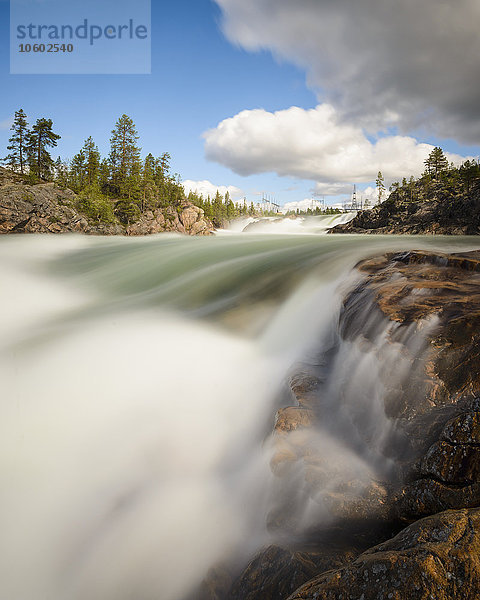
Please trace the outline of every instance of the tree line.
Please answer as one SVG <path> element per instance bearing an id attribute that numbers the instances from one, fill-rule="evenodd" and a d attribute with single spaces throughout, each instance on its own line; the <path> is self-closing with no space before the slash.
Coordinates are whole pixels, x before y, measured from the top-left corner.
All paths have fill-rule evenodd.
<path id="1" fill-rule="evenodd" d="M 204 210 L 206 216 L 218 227 L 223 220 L 245 215 L 259 214 L 252 202 L 248 207 L 245 200 L 241 203 L 234 203 L 227 192 L 224 197 L 218 191 L 213 199 L 190 192 L 187 198 L 179 175 L 170 171 L 171 156 L 167 151 L 157 157 L 149 152 L 142 160 L 141 149 L 138 144 L 139 136 L 133 120 L 124 114 L 116 122 L 110 138 L 110 151 L 107 157 L 102 157 L 94 140 L 90 135 L 79 151 L 71 160 L 65 161 L 58 157 L 54 162 L 49 149 L 56 147 L 61 136 L 53 131 L 52 119 L 40 118 L 30 128 L 25 112 L 21 109 L 16 111 L 7 148 L 9 152 L 2 162 L 10 169 L 25 176 L 31 183 L 54 181 L 59 186 L 71 189 L 78 194 L 78 208 L 91 219 L 110 223 L 117 219 L 126 224 L 137 221 L 145 212 L 172 207 L 180 210 L 183 202 L 187 199 Z"/>
<path id="2" fill-rule="evenodd" d="M 462 190 L 468 194 L 474 182 L 480 180 L 480 161 L 473 159 L 468 159 L 458 166 L 449 162 L 441 147 L 435 147 L 424 161 L 425 170 L 418 179 L 411 176 L 408 180 L 404 177 L 401 182 L 397 181 L 392 183 L 389 188 L 390 192 L 399 192 L 404 199 L 413 201 L 419 199 L 419 190 L 426 190 L 433 186 L 442 187 L 456 193 Z M 385 199 L 386 191 L 383 174 L 379 170 L 376 181 L 376 185 L 379 204 Z"/>

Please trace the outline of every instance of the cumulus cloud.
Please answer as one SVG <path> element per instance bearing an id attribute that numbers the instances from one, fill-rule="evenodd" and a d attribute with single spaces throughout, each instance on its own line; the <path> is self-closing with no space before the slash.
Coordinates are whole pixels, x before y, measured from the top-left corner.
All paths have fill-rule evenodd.
<path id="1" fill-rule="evenodd" d="M 294 201 L 285 203 L 282 209 L 282 212 L 285 213 L 289 211 L 295 211 L 298 209 L 301 211 L 305 211 L 309 209 L 313 209 L 317 208 L 323 209 L 323 204 L 316 200 L 309 199 L 305 199 L 300 201 Z"/>
<path id="2" fill-rule="evenodd" d="M 296 107 L 271 113 L 262 109 L 244 110 L 233 117 L 224 120 L 215 128 L 204 133 L 206 157 L 224 165 L 243 176 L 273 171 L 279 175 L 317 181 L 316 193 L 333 195 L 346 192 L 346 182 L 368 182 L 373 181 L 380 169 L 387 181 L 419 174 L 424 170 L 424 161 L 434 146 L 419 142 L 413 138 L 399 135 L 381 137 L 372 143 L 360 127 L 341 122 L 334 108 L 327 104 L 321 104 L 314 109 L 306 110 Z M 462 157 L 450 154 L 448 159 L 458 162 Z"/>
<path id="3" fill-rule="evenodd" d="M 351 193 L 352 189 L 352 183 L 335 183 L 317 182 L 313 188 L 312 193 L 316 196 L 334 196 Z"/>
<path id="4" fill-rule="evenodd" d="M 241 189 L 235 186 L 216 185 L 208 180 L 202 180 L 198 181 L 190 180 L 184 180 L 182 184 L 187 195 L 190 192 L 195 192 L 206 198 L 208 196 L 212 197 L 216 195 L 217 189 L 223 197 L 227 191 L 228 191 L 232 200 L 237 200 L 243 198 L 245 194 Z"/>
<path id="5" fill-rule="evenodd" d="M 473 143 L 480 143 L 480 120 L 477 115 L 480 102 L 480 81 L 478 77 L 480 50 L 478 27 L 480 20 L 480 2 L 476 0 L 421 0 L 294 0 L 215 0 L 223 11 L 223 29 L 228 39 L 248 50 L 268 49 L 276 55 L 306 69 L 309 84 L 317 89 L 322 100 L 333 103 L 343 116 L 348 116 L 374 131 L 388 124 L 400 125 L 406 131 L 422 126 L 439 135 Z"/>

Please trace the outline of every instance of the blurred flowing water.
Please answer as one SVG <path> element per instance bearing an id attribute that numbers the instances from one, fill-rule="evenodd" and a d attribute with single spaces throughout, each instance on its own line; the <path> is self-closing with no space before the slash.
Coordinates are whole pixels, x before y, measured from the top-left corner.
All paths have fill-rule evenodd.
<path id="1" fill-rule="evenodd" d="M 342 297 L 359 277 L 351 270 L 359 259 L 389 250 L 426 249 L 457 251 L 479 248 L 476 238 L 281 235 L 232 234 L 207 238 L 190 238 L 164 234 L 140 239 L 55 236 L 5 236 L 0 239 L 1 310 L 0 315 L 0 520 L 0 598 L 7 600 L 180 600 L 197 585 L 211 565 L 227 556 L 247 556 L 269 539 L 264 525 L 271 497 L 271 480 L 265 436 L 271 431 L 288 370 L 330 341 L 337 324 Z M 337 426 L 335 447 L 342 447 L 342 428 Z M 334 396 L 338 387 L 331 380 L 325 387 Z M 340 369 L 335 364 L 330 377 L 337 381 Z M 368 414 L 372 420 L 381 408 L 375 405 Z M 362 450 L 349 444 L 350 456 Z"/>

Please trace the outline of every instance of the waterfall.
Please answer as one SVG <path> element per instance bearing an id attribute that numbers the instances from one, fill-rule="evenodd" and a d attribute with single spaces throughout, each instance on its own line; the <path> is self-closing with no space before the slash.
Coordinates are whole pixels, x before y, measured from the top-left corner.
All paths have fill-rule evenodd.
<path id="1" fill-rule="evenodd" d="M 270 438 L 276 411 L 293 403 L 286 381 L 300 363 L 318 378 L 323 415 L 309 443 L 327 456 L 332 468 L 326 484 L 296 496 L 296 518 L 307 528 L 325 509 L 317 494 L 330 492 L 334 483 L 347 480 L 353 468 L 364 486 L 390 468 L 386 447 L 392 426 L 379 400 L 385 386 L 385 370 L 396 364 L 398 378 L 408 376 L 392 345 L 386 345 L 387 328 L 380 325 L 374 337 L 376 352 L 365 351 L 356 332 L 341 338 L 338 326 L 344 294 L 359 280 L 353 268 L 359 259 L 384 251 L 419 248 L 472 249 L 476 242 L 467 238 L 375 237 L 259 234 L 198 238 L 164 235 L 135 239 L 68 236 L 13 236 L 0 239 L 0 274 L 2 285 L 0 320 L 0 432 L 1 598 L 16 600 L 77 600 L 94 597 L 104 600 L 181 600 L 195 588 L 211 565 L 226 557 L 244 557 L 276 535 L 268 522 L 298 481 L 298 472 L 282 482 L 271 470 L 272 446 Z M 378 347 L 385 357 L 378 363 Z"/>

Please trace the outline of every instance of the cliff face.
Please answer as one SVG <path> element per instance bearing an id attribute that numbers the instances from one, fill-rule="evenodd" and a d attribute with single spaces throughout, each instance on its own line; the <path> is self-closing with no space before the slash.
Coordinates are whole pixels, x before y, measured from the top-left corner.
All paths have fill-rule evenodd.
<path id="1" fill-rule="evenodd" d="M 317 367 L 305 365 L 291 376 L 292 406 L 277 411 L 271 466 L 278 482 L 278 502 L 269 516 L 269 527 L 289 542 L 261 550 L 242 573 L 233 575 L 221 593 L 212 583 L 203 590 L 202 599 L 264 600 L 271 598 L 288 600 L 365 600 L 413 598 L 423 600 L 470 599 L 480 597 L 480 337 L 480 251 L 453 255 L 423 252 L 390 253 L 363 261 L 357 267 L 361 277 L 355 288 L 345 298 L 338 325 L 339 341 L 311 363 Z M 318 427 L 337 409 L 340 416 L 345 407 L 329 405 L 319 366 L 324 364 L 327 372 L 336 367 L 336 356 L 345 361 L 345 345 L 358 347 L 357 362 L 363 365 L 381 364 L 378 375 L 382 390 L 380 411 L 393 426 L 384 440 L 371 429 L 357 388 L 353 389 L 354 405 L 348 416 L 367 451 L 379 451 L 388 459 L 389 469 L 363 480 L 357 464 L 342 470 L 342 480 L 335 482 L 335 470 L 342 455 L 329 456 L 318 443 Z M 330 517 L 311 521 L 306 529 L 295 513 L 299 502 L 311 508 L 319 502 Z M 394 361 L 388 361 L 389 347 L 395 346 Z"/>
<path id="2" fill-rule="evenodd" d="M 65 233 L 72 232 L 96 235 L 148 235 L 166 231 L 183 233 L 190 235 L 210 235 L 213 231 L 213 225 L 204 216 L 203 210 L 185 200 L 177 209 L 172 207 L 161 210 L 147 211 L 136 223 L 126 226 L 119 222 L 107 223 L 94 220 L 81 213 L 78 208 L 77 195 L 69 189 L 62 189 L 52 183 L 30 185 L 21 177 L 0 167 L 0 234 L 27 233 Z"/>
<path id="3" fill-rule="evenodd" d="M 196 206 L 186 200 L 180 207 L 178 211 L 172 207 L 168 207 L 163 210 L 146 211 L 139 220 L 126 228 L 127 235 L 147 235 L 166 231 L 173 232 L 177 232 L 190 235 L 210 235 L 213 231 L 213 226 L 211 222 L 205 218 L 203 209 Z"/>
<path id="4" fill-rule="evenodd" d="M 480 231 L 480 182 L 476 182 L 467 193 L 462 186 L 433 181 L 426 182 L 421 180 L 414 184 L 410 184 L 393 192 L 386 201 L 370 210 L 361 211 L 351 222 L 331 228 L 330 233 L 402 234 L 436 234 L 459 235 L 478 235 Z"/>

